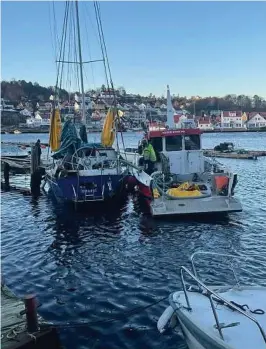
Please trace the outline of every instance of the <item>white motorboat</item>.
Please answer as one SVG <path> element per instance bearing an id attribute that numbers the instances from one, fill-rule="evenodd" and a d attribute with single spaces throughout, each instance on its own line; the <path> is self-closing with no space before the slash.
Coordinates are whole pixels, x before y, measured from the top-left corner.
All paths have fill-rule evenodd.
<path id="1" fill-rule="evenodd" d="M 145 137 L 152 145 L 155 151 L 157 159 L 154 168 L 154 172 L 150 174 L 150 182 L 146 180 L 144 185 L 151 186 L 150 196 L 152 200 L 146 203 L 150 205 L 150 211 L 153 216 L 161 216 L 176 215 L 222 213 L 237 212 L 242 211 L 242 207 L 238 199 L 234 197 L 234 190 L 237 183 L 237 175 L 223 165 L 212 158 L 205 157 L 203 153 L 201 141 L 201 130 L 196 128 L 194 124 L 184 124 L 179 128 L 175 128 L 170 92 L 168 86 L 167 97 L 168 104 L 167 123 L 166 127 L 151 128 L 145 133 Z M 120 155 L 128 161 L 132 161 L 134 165 L 143 169 L 142 164 L 142 157 L 136 149 L 128 149 L 124 151 L 120 151 Z M 136 170 L 133 174 L 137 177 Z"/>
<path id="2" fill-rule="evenodd" d="M 29 153 L 27 149 L 24 149 L 19 146 L 20 145 L 15 145 L 6 143 L 1 145 L 1 153 L 0 151 L 1 158 L 15 158 L 17 159 L 22 158 L 27 158 L 29 157 Z"/>
<path id="3" fill-rule="evenodd" d="M 183 266 L 180 269 L 180 274 L 183 290 L 171 294 L 169 298 L 170 305 L 162 314 L 157 323 L 157 328 L 161 333 L 170 328 L 174 329 L 174 332 L 182 335 L 186 342 L 189 349 L 262 349 L 266 348 L 266 287 L 254 286 L 241 286 L 234 269 L 233 272 L 236 282 L 234 286 L 229 285 L 225 286 L 207 286 L 199 277 L 194 262 L 195 256 L 204 254 L 223 257 L 228 261 L 237 256 L 207 252 L 196 252 L 191 258 L 193 273 Z M 185 280 L 186 275 L 194 283 L 189 285 Z"/>

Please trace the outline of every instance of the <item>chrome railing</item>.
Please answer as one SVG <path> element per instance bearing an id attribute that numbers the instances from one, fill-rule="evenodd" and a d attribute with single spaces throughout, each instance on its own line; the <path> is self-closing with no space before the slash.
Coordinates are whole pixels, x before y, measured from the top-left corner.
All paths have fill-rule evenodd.
<path id="1" fill-rule="evenodd" d="M 241 314 L 247 318 L 254 322 L 259 329 L 265 343 L 266 343 L 266 334 L 257 320 L 234 305 L 229 301 L 228 301 L 222 297 L 203 283 L 200 279 L 187 269 L 186 267 L 182 266 L 180 269 L 180 274 L 183 290 L 185 297 L 188 310 L 190 311 L 192 310 L 191 305 L 189 299 L 188 292 L 186 288 L 184 277 L 184 272 L 188 274 L 194 281 L 196 281 L 200 288 L 205 290 L 207 292 L 206 296 L 207 296 L 210 302 L 212 310 L 215 320 L 218 331 L 222 340 L 224 340 L 224 338 L 222 332 L 222 327 L 219 321 L 217 312 L 215 308 L 214 301 L 218 300 L 229 307 L 233 310 Z"/>
<path id="2" fill-rule="evenodd" d="M 199 255 L 206 255 L 222 257 L 230 258 L 235 259 L 240 259 L 240 257 L 233 255 L 220 253 L 203 251 L 197 251 L 191 255 L 190 260 L 192 265 L 192 269 L 194 274 L 198 279 L 199 277 L 199 276 L 194 263 L 195 257 Z M 235 279 L 238 286 L 240 285 L 240 283 L 238 279 L 232 264 L 231 265 L 231 269 L 233 273 Z"/>

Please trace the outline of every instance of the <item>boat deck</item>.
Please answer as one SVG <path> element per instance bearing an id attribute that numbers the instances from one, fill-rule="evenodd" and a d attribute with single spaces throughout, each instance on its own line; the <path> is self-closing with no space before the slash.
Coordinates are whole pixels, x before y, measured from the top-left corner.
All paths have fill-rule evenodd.
<path id="1" fill-rule="evenodd" d="M 228 325 L 232 324 L 233 326 L 221 329 L 224 337 L 225 348 L 244 349 L 265 349 L 266 345 L 261 334 L 259 329 L 254 322 L 240 313 L 234 311 L 223 305 L 214 302 L 220 325 L 221 324 Z M 192 312 L 183 311 L 186 317 L 205 333 L 209 334 L 217 338 L 223 342 L 220 337 L 217 329 L 215 328 L 216 324 L 211 307 L 209 299 L 205 296 L 199 293 L 193 292 L 188 292 L 189 300 L 191 304 Z M 257 288 L 239 289 L 231 289 L 225 292 L 218 294 L 222 297 L 229 301 L 233 301 L 241 305 L 247 304 L 250 310 L 261 309 L 265 312 L 264 314 L 253 314 L 247 310 L 247 314 L 255 318 L 260 324 L 265 332 L 266 332 L 266 288 Z M 185 305 L 186 303 L 183 292 L 176 292 L 173 296 L 173 300 Z"/>
<path id="2" fill-rule="evenodd" d="M 14 295 L 7 286 L 1 283 L 1 349 L 29 349 L 33 348 L 38 349 L 42 349 L 46 348 L 53 349 L 62 349 L 56 329 L 52 327 L 45 329 L 41 329 L 33 334 L 29 334 L 27 330 L 25 307 L 23 301 Z M 39 325 L 43 324 L 44 322 L 43 318 L 38 315 Z"/>
<path id="3" fill-rule="evenodd" d="M 155 216 L 181 215 L 192 214 L 219 213 L 236 212 L 242 211 L 242 207 L 238 200 L 233 197 L 219 196 L 212 196 L 204 198 L 191 198 L 185 199 L 185 198 L 173 200 L 165 199 L 161 197 L 154 200 L 151 204 L 152 215 Z"/>
<path id="4" fill-rule="evenodd" d="M 204 155 L 208 157 L 222 158 L 241 159 L 248 159 L 255 160 L 259 157 L 261 157 L 266 156 L 266 151 L 251 151 L 253 150 L 248 151 L 245 153 L 240 153 L 236 151 L 232 152 L 223 152 L 217 151 L 210 149 L 205 149 L 204 151 Z"/>

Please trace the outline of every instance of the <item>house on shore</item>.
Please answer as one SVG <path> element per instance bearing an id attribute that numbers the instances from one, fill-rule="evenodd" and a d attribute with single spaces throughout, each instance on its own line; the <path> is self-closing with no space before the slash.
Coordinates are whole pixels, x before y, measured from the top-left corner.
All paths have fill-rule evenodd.
<path id="1" fill-rule="evenodd" d="M 213 130 L 214 128 L 214 124 L 213 126 L 212 120 L 210 116 L 203 116 L 205 117 L 200 117 L 198 120 L 198 125 L 199 129 L 204 130 Z"/>
<path id="2" fill-rule="evenodd" d="M 222 111 L 221 114 L 221 128 L 246 128 L 246 121 L 244 117 L 243 118 L 243 113 L 240 111 Z"/>
<path id="3" fill-rule="evenodd" d="M 248 120 L 246 123 L 248 129 L 258 129 L 264 127 L 266 127 L 266 112 L 250 112 L 248 116 Z"/>

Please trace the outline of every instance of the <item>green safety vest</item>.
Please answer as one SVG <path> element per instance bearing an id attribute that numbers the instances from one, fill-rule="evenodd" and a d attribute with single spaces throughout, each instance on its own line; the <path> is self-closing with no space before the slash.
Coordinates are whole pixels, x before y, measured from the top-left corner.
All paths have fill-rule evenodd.
<path id="1" fill-rule="evenodd" d="M 146 146 L 143 152 L 144 160 L 149 160 L 153 162 L 156 162 L 156 155 L 153 147 L 150 143 L 147 147 Z"/>

